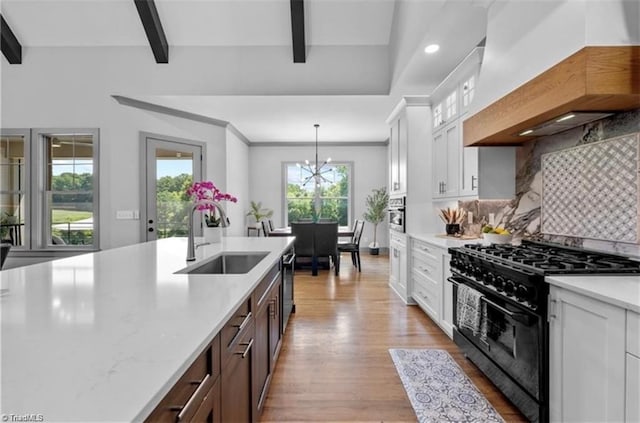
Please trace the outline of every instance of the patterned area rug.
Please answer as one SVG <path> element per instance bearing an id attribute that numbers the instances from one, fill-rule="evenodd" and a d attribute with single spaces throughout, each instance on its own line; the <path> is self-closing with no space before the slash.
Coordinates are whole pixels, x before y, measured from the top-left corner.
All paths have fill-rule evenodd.
<path id="1" fill-rule="evenodd" d="M 433 422 L 497 422 L 504 423 L 503 419 L 479 391 L 449 354 L 445 350 L 431 349 L 389 349 L 390 354 L 420 423 Z"/>

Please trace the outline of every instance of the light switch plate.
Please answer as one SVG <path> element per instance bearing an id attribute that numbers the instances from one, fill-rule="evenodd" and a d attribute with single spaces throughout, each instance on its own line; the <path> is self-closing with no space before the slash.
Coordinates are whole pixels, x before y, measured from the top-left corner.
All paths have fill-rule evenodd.
<path id="1" fill-rule="evenodd" d="M 122 220 L 133 219 L 134 217 L 134 212 L 130 210 L 118 210 L 116 213 L 116 219 Z"/>

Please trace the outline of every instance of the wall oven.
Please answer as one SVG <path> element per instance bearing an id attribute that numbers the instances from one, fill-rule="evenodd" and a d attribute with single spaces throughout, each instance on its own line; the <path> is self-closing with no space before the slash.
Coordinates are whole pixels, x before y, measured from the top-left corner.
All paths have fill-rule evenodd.
<path id="1" fill-rule="evenodd" d="M 396 196 L 394 197 L 390 197 L 389 202 L 388 216 L 389 221 L 388 221 L 390 229 L 395 231 L 404 233 L 406 228 L 406 196 Z"/>

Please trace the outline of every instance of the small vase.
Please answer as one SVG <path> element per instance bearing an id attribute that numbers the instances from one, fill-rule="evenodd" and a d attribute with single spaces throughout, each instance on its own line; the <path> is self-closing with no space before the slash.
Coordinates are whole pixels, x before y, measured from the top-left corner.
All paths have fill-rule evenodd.
<path id="1" fill-rule="evenodd" d="M 460 232 L 460 224 L 446 224 L 445 226 L 446 234 L 449 235 L 454 235 Z"/>
<path id="2" fill-rule="evenodd" d="M 222 228 L 220 227 L 212 227 L 204 226 L 203 229 L 203 233 L 205 241 L 206 242 L 213 244 L 214 243 L 219 243 L 221 242 L 222 232 Z"/>

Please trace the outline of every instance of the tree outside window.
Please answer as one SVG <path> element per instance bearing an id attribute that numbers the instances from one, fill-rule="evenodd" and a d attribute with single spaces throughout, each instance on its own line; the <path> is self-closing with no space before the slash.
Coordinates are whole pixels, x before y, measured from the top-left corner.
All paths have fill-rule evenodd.
<path id="1" fill-rule="evenodd" d="M 287 163 L 285 166 L 287 187 L 286 196 L 287 223 L 303 220 L 325 219 L 337 221 L 339 225 L 348 226 L 350 219 L 350 194 L 351 164 L 333 163 L 323 168 L 323 178 L 316 188 L 316 182 L 313 178 L 304 184 L 305 180 L 312 174 L 308 171 L 299 167 L 294 163 Z M 314 200 L 317 187 L 321 204 L 320 215 L 314 217 Z"/>

